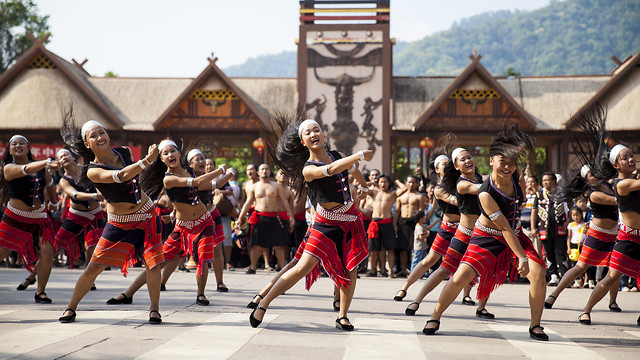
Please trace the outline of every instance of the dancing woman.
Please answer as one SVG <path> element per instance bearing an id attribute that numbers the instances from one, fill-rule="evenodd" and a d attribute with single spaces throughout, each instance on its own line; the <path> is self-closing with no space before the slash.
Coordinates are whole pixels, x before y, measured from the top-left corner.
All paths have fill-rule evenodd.
<path id="1" fill-rule="evenodd" d="M 0 226 L 0 259 L 4 259 L 11 251 L 16 251 L 28 271 L 32 273 L 37 273 L 37 290 L 34 298 L 36 303 L 48 304 L 53 302 L 44 291 L 51 272 L 53 261 L 53 247 L 52 243 L 54 232 L 52 223 L 45 209 L 45 188 L 49 199 L 56 199 L 55 203 L 49 202 L 46 206 L 46 210 L 56 210 L 59 205 L 54 183 L 47 169 L 51 167 L 58 168 L 58 162 L 50 159 L 36 161 L 31 153 L 29 141 L 23 135 L 14 135 L 10 140 L 3 158 L 3 177 L 0 181 L 0 187 L 6 187 L 6 192 L 9 198 Z M 28 282 L 25 287 L 34 282 L 33 278 L 27 278 Z M 8 199 L 1 199 L 3 205 Z"/>
<path id="2" fill-rule="evenodd" d="M 165 262 L 159 267 L 175 270 L 183 254 L 191 256 L 196 260 L 197 268 L 196 278 L 197 288 L 196 304 L 204 306 L 210 305 L 205 295 L 205 289 L 208 276 L 208 262 L 214 259 L 214 247 L 223 240 L 220 236 L 216 236 L 215 227 L 211 214 L 198 197 L 198 190 L 211 190 L 215 178 L 225 171 L 224 165 L 210 173 L 196 177 L 193 170 L 182 163 L 180 153 L 176 144 L 170 140 L 163 140 L 158 146 L 159 156 L 143 175 L 141 181 L 143 188 L 153 198 L 159 196 L 164 187 L 175 211 L 176 222 L 174 230 L 165 242 L 163 248 Z M 123 293 L 106 301 L 109 305 L 122 304 L 131 304 L 133 295 L 146 281 L 145 269 Z"/>
<path id="3" fill-rule="evenodd" d="M 66 218 L 55 236 L 55 244 L 57 248 L 63 248 L 70 260 L 71 268 L 76 260 L 81 257 L 81 251 L 80 244 L 86 243 L 86 259 L 90 259 L 101 236 L 106 222 L 102 208 L 99 203 L 105 198 L 97 192 L 95 187 L 92 183 L 80 184 L 81 169 L 77 163 L 74 155 L 68 149 L 64 148 L 57 152 L 57 159 L 64 170 L 64 174 L 59 183 L 59 187 L 69 198 L 71 202 Z"/>
<path id="4" fill-rule="evenodd" d="M 281 137 L 274 133 L 268 139 L 269 151 L 275 154 L 275 161 L 290 179 L 299 195 L 306 182 L 308 195 L 316 210 L 314 221 L 309 229 L 307 242 L 300 259 L 295 266 L 283 274 L 250 315 L 250 325 L 256 328 L 262 321 L 269 305 L 278 296 L 290 288 L 306 275 L 306 286 L 308 290 L 319 275 L 318 264 L 322 264 L 325 271 L 340 289 L 340 310 L 335 326 L 340 329 L 349 331 L 355 329 L 346 316 L 355 290 L 357 266 L 366 258 L 368 252 L 364 229 L 349 190 L 348 173 L 350 169 L 362 188 L 366 187 L 366 182 L 357 168 L 358 161 L 371 161 L 374 152 L 368 150 L 349 156 L 344 156 L 336 151 L 329 151 L 324 141 L 324 136 L 318 122 L 308 119 L 301 122 L 297 119 L 289 122 L 284 116 L 276 116 L 277 131 L 284 131 Z M 277 141 L 277 151 L 272 145 Z"/>
<path id="5" fill-rule="evenodd" d="M 89 264 L 78 279 L 67 309 L 58 320 L 63 323 L 75 322 L 77 305 L 90 289 L 96 278 L 106 267 L 122 267 L 122 273 L 126 276 L 128 267 L 143 259 L 146 265 L 148 288 L 151 303 L 150 307 L 149 322 L 153 324 L 162 323 L 159 311 L 160 279 L 160 264 L 164 262 L 160 230 L 161 226 L 152 201 L 140 187 L 138 176 L 140 172 L 157 158 L 158 152 L 156 144 L 151 145 L 146 156 L 141 160 L 134 162 L 130 150 L 124 147 L 111 148 L 109 134 L 99 122 L 92 120 L 85 123 L 79 133 L 74 126 L 71 117 L 65 117 L 61 131 L 65 143 L 76 153 L 85 158 L 81 180 L 89 179 L 103 195 L 107 203 L 108 221 L 100 238 Z"/>
<path id="6" fill-rule="evenodd" d="M 618 286 L 622 275 L 638 278 L 640 277 L 640 180 L 635 178 L 636 164 L 633 153 L 625 146 L 618 144 L 613 147 L 609 154 L 609 164 L 596 163 L 595 174 L 607 173 L 607 168 L 613 167 L 617 172 L 617 176 L 614 180 L 613 187 L 621 221 L 616 243 L 614 244 L 609 263 L 609 270 L 605 278 L 598 283 L 592 293 L 579 318 L 579 322 L 583 324 L 591 324 L 591 310 L 614 286 Z M 640 326 L 640 316 L 637 322 Z M 599 166 L 605 167 L 604 171 Z"/>
<path id="7" fill-rule="evenodd" d="M 530 137 L 516 127 L 503 130 L 493 141 L 489 149 L 492 172 L 489 178 L 485 180 L 478 191 L 481 214 L 475 225 L 474 232 L 460 265 L 449 282 L 444 287 L 431 317 L 422 332 L 432 336 L 439 328 L 441 316 L 448 306 L 452 303 L 464 286 L 479 276 L 478 299 L 486 299 L 494 289 L 505 281 L 514 255 L 518 260 L 518 273 L 530 280 L 529 299 L 531 314 L 529 333 L 532 339 L 547 341 L 548 337 L 540 325 L 546 288 L 544 263 L 530 241 L 522 232 L 519 225 L 520 209 L 526 200 L 522 190 L 524 182 L 520 175 L 516 164 L 522 156 L 521 149 L 533 151 L 533 142 Z"/>
<path id="8" fill-rule="evenodd" d="M 452 161 L 447 163 L 442 183 L 445 190 L 449 193 L 455 193 L 459 210 L 461 215 L 459 224 L 441 265 L 427 280 L 413 302 L 406 307 L 405 314 L 414 315 L 424 297 L 432 291 L 438 285 L 457 270 L 461 260 L 467 249 L 476 222 L 481 213 L 478 201 L 478 190 L 482 183 L 482 177 L 477 171 L 473 157 L 466 149 L 456 148 L 452 153 Z M 479 299 L 479 305 L 476 311 L 476 318 L 493 319 L 494 315 L 488 312 L 485 307 L 488 298 Z M 470 285 L 464 287 L 470 289 Z M 462 299 L 468 301 L 472 299 Z"/>
<path id="9" fill-rule="evenodd" d="M 427 255 L 412 271 L 400 290 L 399 289 L 394 298 L 395 301 L 402 301 L 407 294 L 408 288 L 425 274 L 427 270 L 445 255 L 456 232 L 460 219 L 460 213 L 457 200 L 453 194 L 446 191 L 440 181 L 434 190 L 434 195 L 439 207 L 443 213 L 441 224 L 430 250 Z M 449 162 L 449 158 L 445 154 L 441 154 L 436 156 L 433 162 L 433 166 L 441 181 L 445 173 L 445 168 Z M 476 305 L 469 295 L 471 286 L 467 286 L 464 290 L 463 304 Z M 411 304 L 407 309 L 411 308 L 407 314 L 412 316 L 417 308 L 416 304 Z"/>

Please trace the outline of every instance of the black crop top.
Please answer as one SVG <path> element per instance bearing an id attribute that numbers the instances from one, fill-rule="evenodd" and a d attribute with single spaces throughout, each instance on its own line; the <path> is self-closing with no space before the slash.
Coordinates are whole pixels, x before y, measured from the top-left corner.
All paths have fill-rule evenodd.
<path id="1" fill-rule="evenodd" d="M 63 176 L 75 190 L 79 192 L 90 193 L 96 193 L 96 189 L 94 185 L 93 184 L 86 186 L 78 184 L 75 179 L 69 176 L 65 175 Z M 73 199 L 75 198 L 70 197 L 70 199 L 72 203 L 82 205 L 86 207 L 89 207 L 90 205 L 88 201 L 79 200 Z"/>
<path id="2" fill-rule="evenodd" d="M 213 202 L 214 195 L 213 190 L 201 190 L 197 192 L 198 197 L 203 204 L 208 207 L 210 207 Z"/>
<path id="3" fill-rule="evenodd" d="M 44 201 L 44 189 L 46 185 L 45 182 L 45 169 L 42 169 L 34 174 L 32 174 L 23 176 L 6 182 L 8 190 L 9 197 L 20 200 L 31 207 L 35 207 L 35 198 L 39 199 L 41 205 Z"/>
<path id="4" fill-rule="evenodd" d="M 458 207 L 457 206 L 444 201 L 436 198 L 439 207 L 443 212 L 444 214 L 455 215 L 460 215 L 460 212 Z M 441 187 L 442 185 L 440 184 L 435 185 Z"/>
<path id="5" fill-rule="evenodd" d="M 142 191 L 139 182 L 139 174 L 129 180 L 119 183 L 96 183 L 95 186 L 103 195 L 108 203 L 121 203 L 119 202 L 138 204 L 141 202 L 141 197 Z M 133 163 L 133 161 L 130 150 L 128 148 L 120 147 L 112 149 L 120 158 L 125 167 Z M 89 165 L 89 169 L 94 168 L 99 168 L 107 170 L 120 170 L 120 168 L 113 167 L 103 164 L 99 164 L 92 161 Z"/>
<path id="6" fill-rule="evenodd" d="M 512 228 L 515 230 L 519 223 L 520 217 L 520 205 L 522 205 L 525 200 L 525 198 L 521 188 L 517 180 L 512 175 L 512 180 L 515 191 L 515 197 L 508 197 L 497 189 L 493 184 L 491 177 L 484 181 L 479 190 L 478 194 L 486 192 L 491 196 L 498 205 L 502 214 L 506 217 Z M 480 203 L 481 214 L 488 218 L 489 218 L 489 214 L 487 214 Z"/>
<path id="7" fill-rule="evenodd" d="M 478 196 L 474 194 L 459 194 L 458 192 L 457 197 L 458 209 L 461 214 L 472 215 L 480 215 L 481 213 Z M 461 181 L 466 181 L 470 182 L 474 184 L 481 184 L 482 182 L 481 176 L 480 179 L 476 173 L 475 176 L 475 180 L 467 178 L 461 175 L 458 180 L 457 183 Z"/>
<path id="8" fill-rule="evenodd" d="M 624 179 L 616 178 L 614 181 L 613 188 L 616 199 L 617 205 L 621 213 L 629 212 L 633 212 L 640 213 L 640 189 L 629 193 L 628 195 L 624 196 L 619 195 L 617 191 L 617 184 Z"/>
<path id="9" fill-rule="evenodd" d="M 605 205 L 596 203 L 589 201 L 589 206 L 592 211 L 592 218 L 610 219 L 618 222 L 619 214 L 617 205 Z M 588 199 L 590 199 L 591 194 L 596 191 L 603 192 L 594 188 L 589 188 Z M 612 192 L 614 192 L 610 184 L 605 183 L 608 189 Z M 610 195 L 616 195 L 605 192 L 604 193 Z"/>
<path id="10" fill-rule="evenodd" d="M 335 174 L 331 176 L 319 178 L 307 183 L 308 195 L 313 206 L 315 207 L 317 203 L 335 202 L 345 204 L 352 200 L 348 180 L 348 171 L 346 169 L 340 173 Z M 330 151 L 329 154 L 334 162 L 342 157 L 338 151 Z M 323 166 L 327 164 L 321 162 L 307 161 L 304 166 Z"/>
<path id="11" fill-rule="evenodd" d="M 190 186 L 192 187 L 184 186 L 186 187 L 175 187 L 165 190 L 171 202 L 183 203 L 186 204 L 195 205 L 199 203 L 199 199 L 197 187 Z M 187 170 L 192 177 L 196 176 L 191 168 L 187 168 Z M 168 172 L 164 175 L 166 176 L 168 175 L 172 176 L 176 176 L 178 175 Z"/>

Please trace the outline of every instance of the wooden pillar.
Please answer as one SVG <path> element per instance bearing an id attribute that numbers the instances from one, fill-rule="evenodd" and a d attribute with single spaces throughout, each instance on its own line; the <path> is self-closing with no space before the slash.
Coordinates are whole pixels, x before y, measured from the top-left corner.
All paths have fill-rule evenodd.
<path id="1" fill-rule="evenodd" d="M 568 132 L 563 132 L 559 163 L 560 165 L 560 169 L 559 167 L 558 172 L 562 173 L 564 169 L 568 169 L 569 165 L 569 143 Z"/>

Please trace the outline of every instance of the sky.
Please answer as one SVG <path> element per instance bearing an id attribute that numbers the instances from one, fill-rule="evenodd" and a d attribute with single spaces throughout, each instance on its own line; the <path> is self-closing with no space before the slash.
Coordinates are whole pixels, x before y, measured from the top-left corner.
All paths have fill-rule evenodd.
<path id="1" fill-rule="evenodd" d="M 299 0 L 153 0 L 35 0 L 40 15 L 50 15 L 48 22 L 52 35 L 46 48 L 67 60 L 88 61 L 84 67 L 91 75 L 102 76 L 110 70 L 122 77 L 195 77 L 207 66 L 207 59 L 213 52 L 218 59 L 217 65 L 222 68 L 242 63 L 247 59 L 255 56 L 296 50 L 295 40 L 298 36 L 299 18 Z M 487 0 L 481 1 L 463 0 L 392 0 L 390 36 L 402 41 L 412 41 L 448 28 L 458 20 L 488 11 L 507 10 L 533 10 L 547 5 L 551 0 Z"/>

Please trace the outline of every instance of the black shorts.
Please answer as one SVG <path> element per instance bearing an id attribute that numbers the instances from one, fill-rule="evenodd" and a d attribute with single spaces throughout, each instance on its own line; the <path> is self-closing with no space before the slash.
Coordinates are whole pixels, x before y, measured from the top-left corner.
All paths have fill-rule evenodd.
<path id="1" fill-rule="evenodd" d="M 289 235 L 288 231 L 289 225 L 288 221 L 280 219 L 276 217 L 259 216 L 259 222 L 251 227 L 251 232 L 249 246 L 257 246 L 265 248 L 268 248 L 276 246 L 289 246 Z"/>
<path id="2" fill-rule="evenodd" d="M 398 228 L 397 241 L 396 248 L 402 250 L 411 250 L 412 248 L 414 237 L 414 232 L 416 224 L 412 218 L 400 218 L 398 222 Z"/>
<path id="3" fill-rule="evenodd" d="M 289 234 L 290 242 L 290 246 L 297 249 L 300 245 L 304 238 L 307 232 L 308 228 L 307 222 L 303 220 L 295 220 L 294 228 L 294 232 Z"/>
<path id="4" fill-rule="evenodd" d="M 396 249 L 396 235 L 394 227 L 392 223 L 387 224 L 378 224 L 379 229 L 378 232 L 378 237 L 374 239 L 369 239 L 369 251 L 380 251 L 384 247 L 386 251 Z M 381 220 L 379 219 L 373 219 L 376 220 Z"/>

